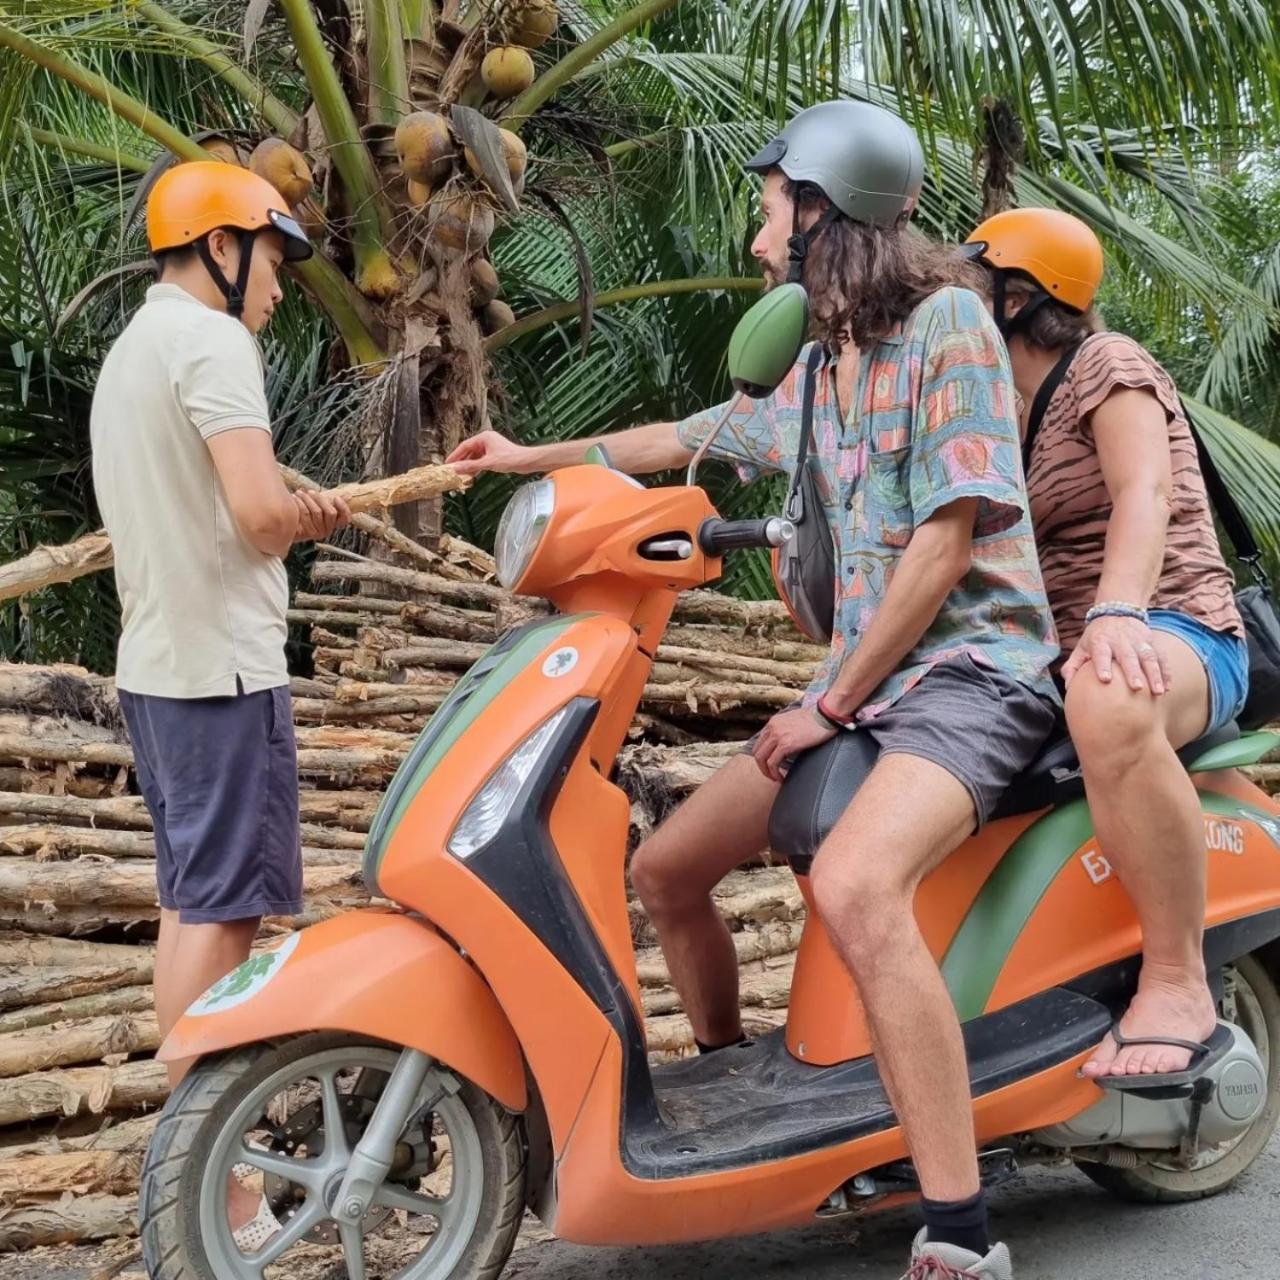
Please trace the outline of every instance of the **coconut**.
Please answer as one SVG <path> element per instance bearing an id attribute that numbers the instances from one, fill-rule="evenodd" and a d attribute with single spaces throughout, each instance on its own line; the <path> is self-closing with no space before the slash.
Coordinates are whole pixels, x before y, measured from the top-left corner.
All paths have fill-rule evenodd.
<path id="1" fill-rule="evenodd" d="M 434 200 L 430 206 L 432 236 L 437 242 L 449 249 L 469 254 L 479 252 L 488 241 L 494 228 L 494 215 L 492 209 L 463 191 L 453 195 Z"/>
<path id="2" fill-rule="evenodd" d="M 523 190 L 527 158 L 527 148 L 518 135 L 506 129 L 501 129 L 500 134 L 509 175 L 514 192 L 518 197 Z M 473 149 L 467 146 L 464 150 L 464 157 L 469 170 L 478 178 L 485 181 L 486 175 Z"/>
<path id="3" fill-rule="evenodd" d="M 236 165 L 241 164 L 240 159 L 235 147 L 226 137 L 214 135 L 201 140 L 198 145 L 213 159 Z"/>
<path id="4" fill-rule="evenodd" d="M 508 25 L 508 35 L 513 42 L 527 48 L 537 48 L 546 42 L 555 31 L 559 23 L 559 16 L 554 0 L 526 0 L 514 14 Z"/>
<path id="5" fill-rule="evenodd" d="M 473 305 L 478 309 L 485 307 L 496 298 L 500 290 L 500 283 L 497 273 L 490 261 L 482 257 L 477 257 L 470 265 L 471 293 Z"/>
<path id="6" fill-rule="evenodd" d="M 299 204 L 313 188 L 313 176 L 304 156 L 282 138 L 266 138 L 254 149 L 249 158 L 248 166 L 254 173 L 270 182 L 281 194 L 289 206 Z"/>
<path id="7" fill-rule="evenodd" d="M 435 185 L 448 176 L 455 151 L 455 145 L 446 118 L 434 112 L 418 111 L 404 116 L 395 130 L 395 143 L 402 171 L 406 177 L 425 184 Z"/>
<path id="8" fill-rule="evenodd" d="M 482 314 L 482 324 L 486 332 L 492 334 L 515 323 L 516 316 L 510 306 L 498 299 L 493 299 L 484 308 Z"/>
<path id="9" fill-rule="evenodd" d="M 408 198 L 414 206 L 421 207 L 427 205 L 432 196 L 433 190 L 429 184 L 420 182 L 410 177 L 407 181 Z"/>
<path id="10" fill-rule="evenodd" d="M 533 60 L 526 50 L 517 46 L 503 46 L 491 50 L 486 54 L 481 65 L 481 77 L 486 89 L 499 99 L 512 98 L 522 93 L 532 85 L 535 75 Z"/>

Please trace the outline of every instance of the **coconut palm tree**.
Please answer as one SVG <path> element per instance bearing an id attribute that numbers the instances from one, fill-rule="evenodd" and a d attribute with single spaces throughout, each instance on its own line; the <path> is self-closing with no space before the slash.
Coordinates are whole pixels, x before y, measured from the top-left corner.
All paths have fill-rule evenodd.
<path id="1" fill-rule="evenodd" d="M 1267 276 L 1227 271 L 1211 192 L 1230 163 L 1255 153 L 1280 101 L 1280 40 L 1266 0 L 1125 0 L 1103 7 L 1030 0 L 865 0 L 859 4 L 785 0 L 358 0 L 0 0 L 0 402 L 51 422 L 62 376 L 79 386 L 146 282 L 140 213 L 150 184 L 166 164 L 210 156 L 255 167 L 294 204 L 320 251 L 296 273 L 312 311 L 292 298 L 272 329 L 273 406 L 286 423 L 284 449 L 324 476 L 409 467 L 491 421 L 523 437 L 585 435 L 648 416 L 676 416 L 718 394 L 726 333 L 759 283 L 743 250 L 753 209 L 739 166 L 773 124 L 807 102 L 838 92 L 885 104 L 911 119 L 926 141 L 930 171 L 919 218 L 932 233 L 954 237 L 1002 202 L 1057 204 L 1088 218 L 1105 237 L 1117 267 L 1147 292 L 1151 316 L 1202 315 L 1231 378 L 1272 341 L 1277 301 Z M 26 455 L 20 498 L 0 499 L 0 531 L 90 523 L 82 432 L 42 455 L 40 436 L 0 413 L 0 470 Z M 490 477 L 445 514 L 484 538 L 508 489 Z M 1244 480 L 1280 467 L 1255 437 L 1232 437 Z M 31 460 L 50 457 L 80 483 L 57 491 Z M 735 587 L 763 590 L 761 566 L 743 560 Z M 433 532 L 435 512 L 409 512 L 413 533 Z M 1215 439 L 1236 430 L 1215 419 Z M 748 491 L 735 504 L 769 501 Z"/>

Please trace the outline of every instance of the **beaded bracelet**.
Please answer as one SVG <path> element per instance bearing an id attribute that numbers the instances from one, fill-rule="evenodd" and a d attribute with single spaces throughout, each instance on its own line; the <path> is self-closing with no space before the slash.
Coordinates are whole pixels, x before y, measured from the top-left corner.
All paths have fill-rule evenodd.
<path id="1" fill-rule="evenodd" d="M 1106 617 L 1117 617 L 1133 619 L 1146 624 L 1148 620 L 1148 611 L 1144 608 L 1124 602 L 1100 602 L 1089 609 L 1085 616 L 1085 624 L 1088 625 L 1097 618 Z"/>

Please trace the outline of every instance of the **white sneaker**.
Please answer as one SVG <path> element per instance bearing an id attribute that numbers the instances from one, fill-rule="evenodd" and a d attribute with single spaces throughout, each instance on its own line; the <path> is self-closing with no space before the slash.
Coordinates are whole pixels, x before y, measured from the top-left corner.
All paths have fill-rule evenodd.
<path id="1" fill-rule="evenodd" d="M 281 1225 L 271 1209 L 264 1195 L 254 1218 L 233 1231 L 233 1241 L 242 1254 L 253 1254 L 259 1250 L 281 1230 Z"/>
<path id="2" fill-rule="evenodd" d="M 1007 1247 L 1002 1243 L 994 1244 L 985 1257 L 966 1249 L 950 1244 L 928 1242 L 926 1229 L 921 1228 L 913 1243 L 911 1267 L 900 1280 L 1012 1280 L 1011 1260 Z"/>

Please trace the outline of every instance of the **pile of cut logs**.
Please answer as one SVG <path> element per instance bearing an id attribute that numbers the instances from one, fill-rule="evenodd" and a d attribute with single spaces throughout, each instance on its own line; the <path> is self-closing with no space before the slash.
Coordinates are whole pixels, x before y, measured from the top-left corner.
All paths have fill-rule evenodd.
<path id="1" fill-rule="evenodd" d="M 137 788 L 113 680 L 77 668 L 0 665 L 0 1252 L 59 1241 L 101 1239 L 134 1231 L 138 1171 L 157 1108 L 168 1094 L 164 1069 L 151 1058 L 159 1040 L 151 993 L 157 913 L 152 825 Z M 290 621 L 310 629 L 315 673 L 292 681 L 300 777 L 306 912 L 298 919 L 264 921 L 266 940 L 370 900 L 359 876 L 360 853 L 381 792 L 421 728 L 461 673 L 508 627 L 546 606 L 514 598 L 492 582 L 492 563 L 483 551 L 446 538 L 438 554 L 413 545 L 412 569 L 332 550 L 314 567 L 312 590 L 296 595 Z M 777 604 L 743 602 L 702 591 L 686 596 L 656 663 L 618 773 L 633 802 L 634 836 L 643 836 L 772 713 L 794 701 L 824 652 L 801 639 Z M 788 871 L 762 863 L 730 875 L 718 895 L 738 947 L 747 1027 L 758 1032 L 781 1023 L 804 910 Z M 631 909 L 651 1052 L 662 1057 L 689 1052 L 693 1038 L 651 930 L 634 900 Z"/>

